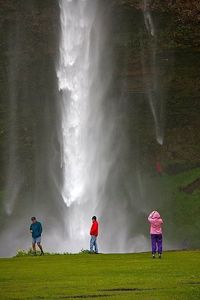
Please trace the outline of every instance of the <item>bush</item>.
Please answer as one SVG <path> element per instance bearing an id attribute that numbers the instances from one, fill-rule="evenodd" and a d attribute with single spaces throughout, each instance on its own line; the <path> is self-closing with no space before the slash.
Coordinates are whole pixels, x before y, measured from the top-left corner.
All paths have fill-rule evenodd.
<path id="1" fill-rule="evenodd" d="M 19 257 L 34 256 L 39 256 L 41 252 L 38 249 L 35 254 L 35 252 L 33 252 L 32 248 L 31 248 L 27 250 L 21 249 L 19 249 L 16 254 L 15 257 Z M 48 255 L 69 255 L 72 254 L 67 252 L 61 253 L 53 253 L 45 252 L 45 256 Z M 78 254 L 90 254 L 90 251 L 86 249 L 87 250 L 82 249 L 81 250 Z"/>
<path id="2" fill-rule="evenodd" d="M 31 256 L 35 256 L 40 255 L 41 252 L 37 250 L 38 251 L 34 252 L 33 251 L 31 248 L 27 250 L 22 249 L 21 251 L 21 249 L 17 251 L 16 257 L 20 257 Z M 49 253 L 44 253 L 47 254 Z"/>
<path id="3" fill-rule="evenodd" d="M 80 249 L 82 250 L 78 253 L 81 254 L 90 254 L 90 251 L 88 250 Z"/>
<path id="4" fill-rule="evenodd" d="M 16 257 L 34 256 L 39 256 L 41 253 L 38 249 L 35 253 L 32 249 L 31 247 L 30 249 L 26 250 L 22 249 L 18 250 L 15 256 Z M 67 255 L 72 254 L 67 252 L 61 253 L 53 253 L 45 252 L 45 256 L 50 255 Z"/>

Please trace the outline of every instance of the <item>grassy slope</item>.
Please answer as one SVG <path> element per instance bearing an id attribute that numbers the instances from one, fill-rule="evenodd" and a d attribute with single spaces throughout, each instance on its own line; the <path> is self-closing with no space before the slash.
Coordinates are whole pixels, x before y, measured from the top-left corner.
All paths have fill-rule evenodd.
<path id="1" fill-rule="evenodd" d="M 88 299 L 92 297 L 106 299 L 169 299 L 199 299 L 200 291 L 200 251 L 183 251 L 181 252 L 166 252 L 162 260 L 152 260 L 149 253 L 137 254 L 122 254 L 88 255 L 68 255 L 36 257 L 25 257 L 6 259 L 0 259 L 0 299 L 79 299 L 83 298 Z M 124 289 L 134 289 L 128 291 Z"/>
<path id="2" fill-rule="evenodd" d="M 179 245 L 182 244 L 182 248 L 199 248 L 200 244 L 199 231 L 200 233 L 200 224 L 199 220 L 200 210 L 200 206 L 199 202 L 200 196 L 200 189 L 195 190 L 192 194 L 188 194 L 182 191 L 181 189 L 191 183 L 196 179 L 200 177 L 200 168 L 196 168 L 176 175 L 170 176 L 166 175 L 160 178 L 162 187 L 162 191 L 163 195 L 167 194 L 163 211 L 165 217 L 166 223 L 165 229 L 166 233 L 170 240 L 177 241 Z"/>

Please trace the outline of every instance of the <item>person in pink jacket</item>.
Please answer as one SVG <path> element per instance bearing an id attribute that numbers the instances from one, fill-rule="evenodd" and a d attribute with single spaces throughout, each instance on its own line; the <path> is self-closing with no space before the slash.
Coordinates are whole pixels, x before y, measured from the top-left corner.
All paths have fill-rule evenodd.
<path id="1" fill-rule="evenodd" d="M 150 223 L 150 233 L 151 237 L 152 255 L 154 259 L 157 251 L 158 251 L 159 258 L 161 258 L 162 252 L 162 227 L 163 221 L 160 215 L 157 211 L 152 211 L 154 212 L 151 212 L 148 218 L 148 220 Z"/>

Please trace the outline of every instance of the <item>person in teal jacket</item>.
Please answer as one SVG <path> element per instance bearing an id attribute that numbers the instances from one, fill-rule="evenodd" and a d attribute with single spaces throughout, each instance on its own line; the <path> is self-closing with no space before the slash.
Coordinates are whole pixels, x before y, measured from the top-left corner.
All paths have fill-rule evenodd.
<path id="1" fill-rule="evenodd" d="M 36 217 L 32 217 L 31 219 L 32 223 L 30 226 L 30 231 L 32 235 L 32 246 L 34 254 L 36 254 L 36 243 L 39 248 L 41 252 L 40 256 L 41 255 L 44 255 L 43 249 L 41 243 L 42 226 L 41 223 L 36 220 Z"/>

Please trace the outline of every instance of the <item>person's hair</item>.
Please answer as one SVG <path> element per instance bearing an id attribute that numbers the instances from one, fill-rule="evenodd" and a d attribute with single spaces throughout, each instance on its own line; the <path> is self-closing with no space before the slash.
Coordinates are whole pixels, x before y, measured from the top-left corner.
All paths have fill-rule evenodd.
<path id="1" fill-rule="evenodd" d="M 96 220 L 96 216 L 94 216 L 93 215 L 92 220 Z"/>
<path id="2" fill-rule="evenodd" d="M 36 217 L 31 217 L 32 222 L 33 221 L 36 220 Z"/>

